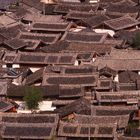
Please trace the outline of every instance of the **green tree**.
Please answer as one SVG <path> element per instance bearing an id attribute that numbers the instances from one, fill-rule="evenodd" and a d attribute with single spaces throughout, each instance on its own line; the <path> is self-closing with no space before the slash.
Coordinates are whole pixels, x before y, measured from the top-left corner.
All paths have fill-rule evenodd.
<path id="1" fill-rule="evenodd" d="M 140 49 L 140 32 L 137 32 L 133 40 L 133 47 L 137 49 Z"/>
<path id="2" fill-rule="evenodd" d="M 29 109 L 33 110 L 38 108 L 39 102 L 42 101 L 42 96 L 41 92 L 38 88 L 32 87 L 27 87 L 25 91 L 26 91 L 24 98 L 23 98 L 26 103 L 26 104 L 28 108 Z"/>

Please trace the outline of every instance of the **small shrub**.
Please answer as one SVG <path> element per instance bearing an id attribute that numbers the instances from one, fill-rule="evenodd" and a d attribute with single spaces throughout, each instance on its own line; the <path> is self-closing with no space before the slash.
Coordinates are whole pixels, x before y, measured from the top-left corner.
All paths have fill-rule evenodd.
<path id="1" fill-rule="evenodd" d="M 28 108 L 29 109 L 34 110 L 32 109 L 37 109 L 39 104 L 39 103 L 42 99 L 41 91 L 38 89 L 34 87 L 27 87 L 26 89 L 26 93 L 23 99 L 25 100 L 23 101 L 25 101 Z"/>

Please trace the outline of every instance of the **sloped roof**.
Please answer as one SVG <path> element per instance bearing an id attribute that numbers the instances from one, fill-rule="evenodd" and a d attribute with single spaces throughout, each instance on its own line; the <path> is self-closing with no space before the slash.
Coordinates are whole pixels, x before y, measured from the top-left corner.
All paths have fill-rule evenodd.
<path id="1" fill-rule="evenodd" d="M 117 71 L 124 70 L 139 70 L 140 68 L 140 63 L 139 59 L 129 59 L 131 60 L 127 59 L 113 59 L 109 58 L 109 59 L 98 58 L 94 63 L 94 66 L 98 66 L 99 69 L 101 69 L 105 67 L 106 66 L 111 67 L 109 68 L 113 69 Z"/>
<path id="2" fill-rule="evenodd" d="M 76 20 L 81 19 L 85 19 L 89 17 L 89 18 L 94 15 L 96 14 L 93 12 L 85 12 L 79 11 L 81 12 L 78 11 L 70 10 L 66 16 L 63 18 L 68 19 Z"/>
<path id="3" fill-rule="evenodd" d="M 5 112 L 13 108 L 15 106 L 13 104 L 7 101 L 1 100 L 0 103 L 0 112 Z"/>
<path id="4" fill-rule="evenodd" d="M 86 19 L 83 19 L 82 22 L 86 25 L 90 27 L 95 28 L 98 26 L 103 25 L 105 21 L 109 20 L 110 18 L 105 15 L 100 15 L 96 14 L 98 15 L 93 15 L 93 16 Z"/>
<path id="5" fill-rule="evenodd" d="M 55 98 L 53 97 L 59 98 L 60 101 L 62 97 L 63 98 L 68 98 L 66 99 L 71 98 L 75 98 L 84 96 L 84 90 L 81 86 L 77 85 L 72 85 L 74 86 L 70 85 L 71 86 L 67 85 L 48 85 L 46 86 L 34 86 L 35 89 L 40 91 L 43 97 L 46 98 Z M 32 88 L 32 86 L 26 86 L 28 85 L 22 86 L 9 85 L 7 91 L 7 97 L 12 98 L 20 98 L 20 99 L 24 97 L 26 94 L 26 89 L 28 88 Z"/>
<path id="6" fill-rule="evenodd" d="M 6 39 L 1 33 L 0 36 L 0 46 Z"/>
<path id="7" fill-rule="evenodd" d="M 97 87 L 94 88 L 98 91 L 101 90 L 111 90 L 113 87 L 113 81 L 110 79 L 99 79 L 98 82 Z"/>
<path id="8" fill-rule="evenodd" d="M 42 51 L 47 53 L 51 53 L 60 52 L 64 50 L 68 47 L 69 43 L 65 41 L 57 41 L 56 43 L 49 45 L 47 45 L 41 48 Z"/>
<path id="9" fill-rule="evenodd" d="M 110 77 L 111 76 L 116 76 L 117 72 L 116 70 L 109 68 L 111 67 L 106 66 L 103 68 L 99 69 L 99 74 L 101 75 L 105 75 Z"/>
<path id="10" fill-rule="evenodd" d="M 107 34 L 103 33 L 105 34 L 101 33 L 103 34 L 99 33 L 89 32 L 80 32 L 76 33 L 72 32 L 66 32 L 61 39 L 61 40 L 65 40 L 69 42 L 75 42 L 90 43 L 103 43 L 107 36 Z"/>
<path id="11" fill-rule="evenodd" d="M 22 0 L 22 3 L 28 6 L 33 7 L 36 9 L 40 10 L 41 12 L 43 5 L 44 4 L 39 1 L 41 0 Z"/>
<path id="12" fill-rule="evenodd" d="M 139 10 L 139 6 L 136 6 L 136 3 L 131 0 L 121 0 L 121 1 L 114 3 L 107 4 L 109 5 L 106 7 L 107 10 L 113 12 L 128 13 L 135 13 L 139 11 L 138 8 Z"/>
<path id="13" fill-rule="evenodd" d="M 7 63 L 14 63 L 16 59 L 17 55 L 16 53 L 11 52 L 9 53 L 5 53 L 4 57 L 3 58 L 4 62 Z"/>
<path id="14" fill-rule="evenodd" d="M 67 85 L 60 85 L 59 88 L 60 86 L 59 97 L 60 98 L 64 98 L 62 99 L 67 98 L 74 98 L 72 97 L 76 98 L 74 97 L 80 97 L 84 96 L 84 88 L 82 88 L 82 87 L 78 85 L 79 86 L 75 85 L 73 86 L 69 85 L 71 86 Z"/>
<path id="15" fill-rule="evenodd" d="M 39 45 L 43 42 L 39 40 L 31 40 L 29 41 L 25 40 L 23 41 L 27 44 L 25 48 L 23 49 L 29 51 L 33 51 L 37 49 L 38 46 L 39 48 Z"/>
<path id="16" fill-rule="evenodd" d="M 110 54 L 110 58 L 113 59 L 125 59 L 129 60 L 134 59 L 140 59 L 140 52 L 136 50 L 132 50 L 126 49 L 127 50 L 123 49 L 124 50 L 120 49 L 122 50 L 118 49 L 112 49 L 111 53 Z"/>
<path id="17" fill-rule="evenodd" d="M 16 86 L 11 84 L 11 85 L 8 86 L 7 93 L 7 97 L 12 98 L 20 98 L 22 99 L 26 94 L 27 87 L 28 88 L 32 88 L 32 86 L 25 86 L 27 85 L 23 86 Z M 44 98 L 55 97 L 55 96 L 59 97 L 60 89 L 59 91 L 59 86 L 57 85 L 49 85 L 47 86 L 35 86 L 34 88 L 40 91 L 42 95 Z"/>
<path id="18" fill-rule="evenodd" d="M 119 139 L 117 140 L 140 140 L 140 138 L 138 137 L 125 136 L 121 136 L 117 138 Z"/>
<path id="19" fill-rule="evenodd" d="M 52 23 L 56 22 L 54 23 L 59 22 L 63 22 L 62 15 L 49 15 L 45 16 L 47 15 L 37 14 L 29 14 L 27 13 L 23 18 L 23 20 L 28 21 L 39 22 Z"/>
<path id="20" fill-rule="evenodd" d="M 100 3 L 107 3 L 111 2 L 116 3 L 114 2 L 123 1 L 121 0 L 100 0 Z"/>
<path id="21" fill-rule="evenodd" d="M 9 63 L 24 64 L 30 65 L 31 64 L 37 64 L 41 65 L 50 64 L 66 64 L 70 65 L 74 64 L 77 56 L 77 54 L 63 53 L 52 53 L 48 54 L 44 53 L 40 53 L 24 52 L 15 53 L 11 52 L 7 52 L 4 57 L 3 59 L 5 63 Z"/>
<path id="22" fill-rule="evenodd" d="M 87 124 L 89 125 L 84 124 L 84 125 L 77 123 L 72 123 L 62 122 L 61 120 L 60 125 L 58 131 L 58 136 L 76 137 L 89 137 L 90 134 L 90 137 L 94 137 L 98 138 L 102 137 L 103 138 L 110 138 L 114 137 L 114 132 L 115 134 L 116 129 L 115 125 L 109 125 L 108 123 L 108 126 L 101 124 L 103 125 Z"/>
<path id="23" fill-rule="evenodd" d="M 70 103 L 65 106 L 55 110 L 56 113 L 59 113 L 59 116 L 62 118 L 69 115 L 73 113 L 84 114 L 90 114 L 90 105 L 89 100 L 82 98 L 79 99 L 74 101 Z"/>
<path id="24" fill-rule="evenodd" d="M 1 24 L 5 27 L 8 25 L 12 24 L 17 22 L 17 21 L 13 19 L 6 15 L 1 15 L 0 18 L 0 24 Z"/>
<path id="25" fill-rule="evenodd" d="M 136 82 L 131 82 L 133 81 L 126 83 L 119 83 L 118 86 L 119 90 L 122 91 L 133 91 L 134 89 L 134 91 L 139 89 L 137 89 L 137 85 Z"/>
<path id="26" fill-rule="evenodd" d="M 28 14 L 32 14 L 30 10 L 28 9 L 23 5 L 21 6 L 22 5 L 15 7 L 17 8 L 13 7 L 14 11 L 14 12 L 8 14 L 8 16 L 12 18 L 12 19 L 19 20 L 20 19 L 21 20 L 24 16 Z M 13 9 L 9 9 L 9 11 L 11 10 Z"/>
<path id="27" fill-rule="evenodd" d="M 136 19 L 137 18 L 139 13 L 137 12 L 132 13 L 134 12 L 131 13 L 125 13 L 115 12 L 109 11 L 107 10 L 105 14 L 106 15 L 110 18 L 113 19 L 122 17 L 128 15 L 133 18 Z"/>
<path id="28" fill-rule="evenodd" d="M 20 137 L 18 138 L 33 139 L 43 139 L 50 138 L 56 134 L 56 129 L 58 122 L 58 115 L 54 114 L 4 114 L 0 116 L 1 118 L 2 126 L 1 133 L 3 138 L 15 138 Z"/>
<path id="29" fill-rule="evenodd" d="M 94 116 L 109 116 L 107 117 L 112 116 L 127 115 L 133 113 L 135 111 L 137 111 L 138 107 L 136 106 L 92 106 L 91 109 L 91 114 Z"/>
<path id="30" fill-rule="evenodd" d="M 47 44 L 51 44 L 54 43 L 59 39 L 60 35 L 61 34 L 45 34 L 33 33 L 25 32 L 21 32 L 18 37 L 20 39 L 27 40 L 25 41 L 29 40 L 27 41 L 34 40 L 40 40 L 45 43 Z"/>
<path id="31" fill-rule="evenodd" d="M 31 125 L 27 124 L 14 124 L 14 127 L 13 124 L 5 124 L 3 127 L 2 134 L 2 138 L 16 138 L 18 137 L 22 139 L 44 139 L 48 138 L 48 139 L 55 135 L 55 131 L 56 132 L 53 125 L 45 125 L 41 124 L 43 125 L 29 124 Z"/>
<path id="32" fill-rule="evenodd" d="M 96 86 L 97 82 L 97 74 L 93 74 L 83 75 L 85 74 L 81 75 L 52 75 L 44 74 L 43 79 L 42 85 L 54 84 L 58 84 L 71 85 L 75 85 L 90 86 Z"/>
<path id="33" fill-rule="evenodd" d="M 8 40 L 4 41 L 4 44 L 11 48 L 11 49 L 16 50 L 23 48 L 25 48 L 27 45 L 27 43 L 22 40 L 18 39 L 15 38 L 15 39 Z"/>
<path id="34" fill-rule="evenodd" d="M 93 58 L 97 55 L 96 52 L 79 52 L 77 56 L 77 60 L 80 61 L 84 61 L 82 62 L 86 61 L 84 62 L 89 62 L 93 60 Z"/>
<path id="35" fill-rule="evenodd" d="M 120 128 L 125 128 L 128 124 L 129 118 L 129 114 L 120 115 L 116 116 L 99 116 L 83 115 L 75 114 L 75 117 L 73 122 L 81 124 L 90 124 L 101 125 L 105 125 L 105 123 L 107 127 L 109 124 L 117 124 L 117 127 Z"/>
<path id="36" fill-rule="evenodd" d="M 94 67 L 90 65 L 87 65 L 83 66 L 77 66 L 79 67 L 75 66 L 63 66 L 59 69 L 61 69 L 61 73 L 66 74 L 77 74 L 75 75 L 82 74 L 88 74 L 92 73 L 97 72 L 97 67 Z"/>
<path id="37" fill-rule="evenodd" d="M 43 73 L 44 69 L 42 68 L 38 70 L 32 74 L 26 77 L 25 85 L 26 84 L 27 85 L 31 85 L 35 83 L 37 81 L 42 79 L 43 75 Z"/>
<path id="38" fill-rule="evenodd" d="M 58 121 L 58 117 L 59 118 L 57 114 L 19 114 L 15 113 L 17 114 L 13 113 L 5 113 L 0 115 L 1 121 L 1 122 L 6 123 L 15 123 L 26 124 L 30 123 L 35 124 L 40 124 L 44 123 L 42 124 L 47 124 L 47 123 L 49 124 L 53 124 L 57 125 Z"/>
<path id="39" fill-rule="evenodd" d="M 83 40 L 85 42 L 70 42 L 68 46 L 68 48 L 67 46 L 64 50 L 63 48 L 63 51 L 70 52 L 96 52 L 98 54 L 107 54 L 105 53 L 109 54 L 110 53 L 112 48 L 110 48 L 114 45 L 107 43 L 108 44 L 100 43 L 90 43 L 86 42 Z"/>
<path id="40" fill-rule="evenodd" d="M 129 70 L 119 73 L 118 77 L 119 75 L 119 82 L 122 83 L 132 83 L 137 82 L 135 81 L 139 78 L 137 77 L 140 77 L 136 72 L 128 71 Z"/>
<path id="41" fill-rule="evenodd" d="M 120 102 L 124 103 L 122 102 L 128 103 L 126 102 L 130 103 L 129 102 L 135 103 L 138 102 L 138 101 L 140 97 L 140 91 L 138 90 L 129 91 L 131 90 L 127 91 L 123 91 L 115 92 L 104 92 L 96 93 L 97 95 L 97 100 L 99 100 L 99 102 L 114 102 L 118 103 L 116 102 Z"/>
<path id="42" fill-rule="evenodd" d="M 82 11 L 85 12 L 83 11 L 87 12 L 92 11 L 96 11 L 97 10 L 99 5 L 97 4 L 93 5 L 87 4 L 79 4 L 81 5 L 77 4 L 60 4 L 56 5 L 56 7 L 54 8 L 54 12 L 57 13 L 67 13 L 71 10 L 78 11 Z"/>
<path id="43" fill-rule="evenodd" d="M 16 23 L 6 26 L 6 28 L 1 28 L 0 30 L 0 34 L 4 36 L 5 38 L 10 39 L 17 37 L 21 31 L 25 31 L 25 27 L 21 24 L 19 23 Z"/>
<path id="44" fill-rule="evenodd" d="M 7 93 L 7 82 L 5 81 L 0 81 L 0 95 L 6 95 Z"/>
<path id="45" fill-rule="evenodd" d="M 126 16 L 122 17 L 114 19 L 108 20 L 104 22 L 105 24 L 106 25 L 112 29 L 116 31 L 119 30 L 129 28 L 140 24 L 140 22 L 129 16 Z"/>
<path id="46" fill-rule="evenodd" d="M 34 23 L 33 24 L 31 30 L 34 31 L 49 31 L 56 32 L 54 31 L 58 32 L 62 32 L 63 30 L 63 32 L 69 30 L 70 29 L 72 25 L 75 25 L 71 23 L 46 23 L 36 22 Z"/>

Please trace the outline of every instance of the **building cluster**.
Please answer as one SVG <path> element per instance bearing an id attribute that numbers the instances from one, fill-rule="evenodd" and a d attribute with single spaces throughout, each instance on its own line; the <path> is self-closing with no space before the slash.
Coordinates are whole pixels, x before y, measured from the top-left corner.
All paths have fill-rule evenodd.
<path id="1" fill-rule="evenodd" d="M 140 5 L 138 0 L 102 0 L 98 1 L 90 0 L 50 0 L 46 1 L 34 0 L 0 0 L 0 113 L 0 139 L 35 139 L 50 140 L 50 139 L 63 140 L 140 140 L 140 57 Z M 39 106 L 39 109 L 34 112 L 27 109 L 23 99 L 27 91 L 27 86 L 29 89 L 33 87 L 41 92 L 43 99 Z"/>

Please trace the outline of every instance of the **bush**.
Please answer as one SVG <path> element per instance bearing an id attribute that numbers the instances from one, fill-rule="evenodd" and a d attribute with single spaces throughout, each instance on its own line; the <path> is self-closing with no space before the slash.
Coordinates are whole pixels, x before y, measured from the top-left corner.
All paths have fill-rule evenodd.
<path id="1" fill-rule="evenodd" d="M 137 32 L 133 40 L 133 47 L 137 49 L 140 49 L 140 32 Z"/>
<path id="2" fill-rule="evenodd" d="M 131 132 L 133 129 L 137 129 L 139 126 L 139 122 L 137 121 L 133 121 L 129 122 L 127 127 L 126 130 L 125 134 L 128 136 L 132 135 L 131 134 Z"/>
<path id="3" fill-rule="evenodd" d="M 42 97 L 41 92 L 40 90 L 35 88 L 36 87 L 27 87 L 25 91 L 26 91 L 24 98 L 23 98 L 26 103 L 26 104 L 28 108 L 29 109 L 34 110 L 32 109 L 37 109 L 40 101 L 42 101 Z"/>

